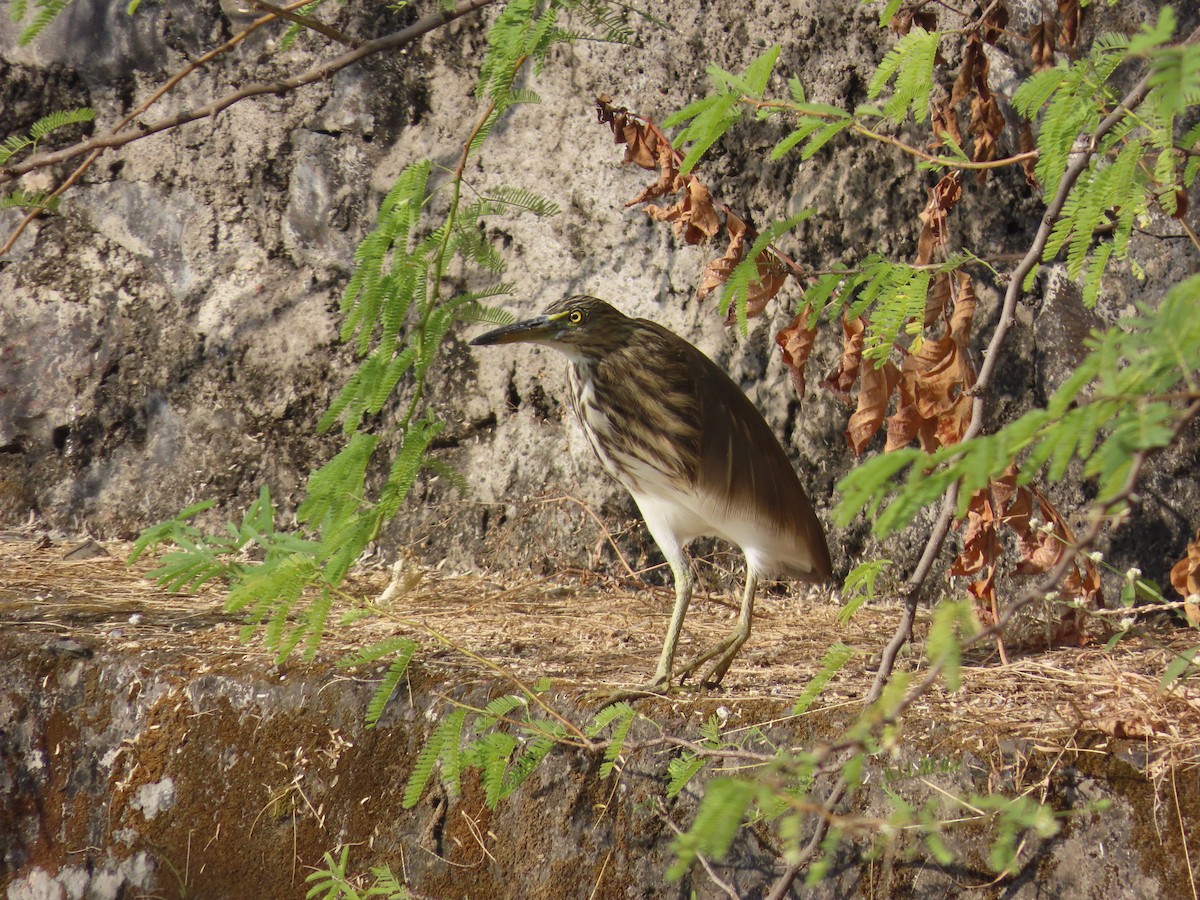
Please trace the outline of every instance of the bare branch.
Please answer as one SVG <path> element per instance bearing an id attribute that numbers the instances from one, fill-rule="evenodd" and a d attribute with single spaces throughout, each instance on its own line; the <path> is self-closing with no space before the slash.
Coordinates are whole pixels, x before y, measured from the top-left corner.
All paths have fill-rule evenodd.
<path id="1" fill-rule="evenodd" d="M 327 79 L 339 71 L 370 56 L 402 47 L 458 18 L 493 4 L 497 0 L 463 0 L 452 10 L 441 10 L 422 19 L 405 29 L 364 43 L 354 49 L 291 77 L 269 82 L 253 83 L 200 106 L 147 123 L 138 123 L 137 132 L 111 131 L 63 149 L 36 155 L 0 171 L 0 184 L 5 184 L 32 170 L 67 161 L 95 150 L 120 147 L 137 140 L 198 120 L 213 117 L 244 99 L 270 94 L 284 94 L 306 85 Z"/>

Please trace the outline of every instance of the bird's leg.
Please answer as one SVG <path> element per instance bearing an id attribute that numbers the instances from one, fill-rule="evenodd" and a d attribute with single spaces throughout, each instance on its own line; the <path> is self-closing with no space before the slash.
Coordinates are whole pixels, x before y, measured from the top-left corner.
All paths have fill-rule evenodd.
<path id="1" fill-rule="evenodd" d="M 677 559 L 669 560 L 674 575 L 675 595 L 674 607 L 653 682 L 655 686 L 665 687 L 670 685 L 674 657 L 682 625 L 689 606 L 693 587 L 693 578 L 687 561 L 680 552 Z"/>
<path id="2" fill-rule="evenodd" d="M 726 639 L 688 663 L 680 673 L 683 677 L 698 669 L 711 660 L 717 660 L 698 681 L 703 686 L 714 686 L 720 683 L 738 652 L 750 636 L 755 593 L 757 585 L 757 575 L 752 571 L 748 571 L 742 603 L 735 629 Z"/>
<path id="3" fill-rule="evenodd" d="M 671 620 L 653 681 L 644 686 L 619 690 L 609 695 L 603 702 L 604 706 L 632 699 L 666 693 L 671 689 L 673 661 L 680 632 L 690 601 L 693 585 L 693 579 L 687 558 L 674 543 L 659 542 L 674 574 L 675 602 Z"/>

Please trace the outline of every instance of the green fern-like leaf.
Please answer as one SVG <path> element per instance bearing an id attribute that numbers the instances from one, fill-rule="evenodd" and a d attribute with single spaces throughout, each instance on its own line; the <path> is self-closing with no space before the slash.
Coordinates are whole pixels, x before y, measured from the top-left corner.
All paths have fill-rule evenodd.
<path id="1" fill-rule="evenodd" d="M 18 38 L 18 46 L 26 46 L 38 37 L 58 16 L 74 0 L 35 0 L 35 4 L 38 10 L 33 20 L 21 33 Z"/>
<path id="2" fill-rule="evenodd" d="M 713 779 L 708 783 L 699 809 L 691 827 L 674 842 L 675 861 L 665 874 L 669 881 L 677 881 L 683 876 L 696 857 L 701 854 L 714 859 L 724 858 L 758 789 L 753 784 L 741 779 L 724 777 Z"/>
<path id="3" fill-rule="evenodd" d="M 822 668 L 812 679 L 792 708 L 792 715 L 800 715 L 804 714 L 833 678 L 853 656 L 855 651 L 846 645 L 836 641 L 822 658 Z"/>
<path id="4" fill-rule="evenodd" d="M 971 601 L 944 601 L 935 608 L 926 643 L 926 652 L 931 664 L 942 664 L 942 676 L 948 690 L 952 692 L 957 691 L 961 685 L 960 665 L 962 640 L 979 630 L 972 611 Z M 965 633 L 960 638 L 959 629 L 965 629 Z"/>
<path id="5" fill-rule="evenodd" d="M 494 727 L 502 719 L 506 717 L 512 712 L 525 706 L 526 701 L 523 696 L 516 694 L 508 694 L 493 699 L 485 706 L 483 714 L 479 718 L 477 725 L 481 729 L 485 730 Z"/>
<path id="6" fill-rule="evenodd" d="M 361 648 L 337 661 L 336 666 L 345 667 L 367 665 L 395 655 L 411 654 L 416 646 L 411 639 L 403 637 L 394 637 L 379 641 L 366 647 Z"/>
<path id="7" fill-rule="evenodd" d="M 673 798 L 679 795 L 696 774 L 704 767 L 706 761 L 703 757 L 684 752 L 680 757 L 672 759 L 668 765 L 668 774 L 669 778 L 666 790 L 668 798 Z"/>
<path id="8" fill-rule="evenodd" d="M 618 706 L 623 706 L 621 713 L 614 721 L 610 742 L 604 751 L 604 760 L 599 769 L 599 777 L 604 780 L 611 775 L 617 764 L 630 730 L 637 714 L 628 704 L 614 704 Z"/>
<path id="9" fill-rule="evenodd" d="M 417 759 L 406 783 L 401 805 L 406 809 L 414 808 L 419 801 L 438 761 L 447 751 L 449 746 L 453 743 L 455 760 L 466 714 L 466 709 L 459 708 L 447 714 L 430 735 L 418 755 Z"/>
<path id="10" fill-rule="evenodd" d="M 747 311 L 750 285 L 759 280 L 758 260 L 769 246 L 781 236 L 812 215 L 813 209 L 806 209 L 785 220 L 774 222 L 758 235 L 742 259 L 734 268 L 722 289 L 719 305 L 719 310 L 722 315 L 727 315 L 730 307 L 734 306 L 740 332 L 744 335 L 748 334 Z"/>
<path id="11" fill-rule="evenodd" d="M 916 122 L 923 122 L 928 114 L 929 102 L 933 87 L 933 64 L 937 53 L 940 34 L 916 26 L 897 43 L 879 64 L 868 86 L 868 98 L 876 99 L 888 82 L 895 78 L 892 97 L 883 107 L 886 114 L 897 121 L 902 121 L 911 109 Z"/>
<path id="12" fill-rule="evenodd" d="M 1012 99 L 1012 105 L 1024 117 L 1032 121 L 1054 93 L 1058 91 L 1068 73 L 1068 67 L 1064 64 L 1060 64 L 1036 73 L 1020 85 L 1014 93 Z"/>
<path id="13" fill-rule="evenodd" d="M 85 108 L 57 111 L 38 119 L 30 129 L 29 136 L 34 142 L 38 142 L 52 132 L 72 124 L 79 124 L 94 121 L 96 117 L 95 109 Z"/>
<path id="14" fill-rule="evenodd" d="M 561 742 L 566 732 L 561 723 L 544 720 L 538 720 L 529 723 L 526 727 L 533 735 L 520 754 L 512 762 L 505 773 L 505 783 L 500 799 L 506 799 L 522 785 L 551 750 Z"/>
<path id="15" fill-rule="evenodd" d="M 306 496 L 297 511 L 297 519 L 315 529 L 324 530 L 339 522 L 346 521 L 360 506 L 363 500 L 360 492 L 366 469 L 377 444 L 378 436 L 359 433 L 352 436 L 348 445 L 332 459 L 309 477 Z"/>
<path id="16" fill-rule="evenodd" d="M 415 642 L 408 647 L 400 650 L 390 664 L 384 676 L 368 703 L 365 717 L 365 721 L 368 728 L 373 728 L 377 725 L 388 702 L 403 678 L 406 672 L 416 648 Z"/>
<path id="17" fill-rule="evenodd" d="M 478 763 L 485 796 L 485 803 L 493 810 L 506 795 L 506 774 L 512 755 L 518 747 L 518 740 L 507 732 L 493 731 L 481 737 L 475 744 L 474 754 Z"/>
<path id="18" fill-rule="evenodd" d="M 6 165 L 11 158 L 17 153 L 27 147 L 32 146 L 33 142 L 29 137 L 22 135 L 13 135 L 6 138 L 0 145 L 0 166 Z"/>
<path id="19" fill-rule="evenodd" d="M 536 193 L 526 189 L 502 186 L 489 191 L 487 199 L 507 207 L 530 212 L 539 217 L 551 217 L 559 214 L 562 210 L 558 204 Z"/>

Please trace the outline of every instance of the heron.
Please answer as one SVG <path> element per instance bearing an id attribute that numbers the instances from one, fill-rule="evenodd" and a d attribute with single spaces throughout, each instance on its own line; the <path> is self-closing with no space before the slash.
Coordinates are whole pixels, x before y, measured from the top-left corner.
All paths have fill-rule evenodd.
<path id="1" fill-rule="evenodd" d="M 568 296 L 551 304 L 541 315 L 489 331 L 469 342 L 475 346 L 528 342 L 551 347 L 567 356 L 571 405 L 591 447 L 603 467 L 632 495 L 649 531 L 673 571 L 675 602 L 650 691 L 671 688 L 676 649 L 695 583 L 685 546 L 696 537 L 715 536 L 738 546 L 746 558 L 746 579 L 736 626 L 729 636 L 691 661 L 678 674 L 683 678 L 707 665 L 698 680 L 704 687 L 718 685 L 749 636 L 758 579 L 778 575 L 822 584 L 831 578 L 830 555 L 823 527 L 784 449 L 754 404 L 719 366 L 688 342 L 651 320 L 629 317 L 605 301 L 590 296 Z"/>

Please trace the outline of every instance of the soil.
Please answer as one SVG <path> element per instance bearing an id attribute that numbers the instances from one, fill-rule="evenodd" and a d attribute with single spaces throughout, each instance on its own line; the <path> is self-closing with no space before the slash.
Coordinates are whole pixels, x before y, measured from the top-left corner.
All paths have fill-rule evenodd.
<path id="1" fill-rule="evenodd" d="M 420 897 L 724 897 L 704 869 L 695 865 L 680 883 L 665 881 L 675 829 L 689 825 L 704 777 L 670 801 L 663 793 L 669 752 L 631 753 L 613 776 L 599 777 L 600 755 L 563 748 L 552 753 L 519 790 L 492 810 L 472 773 L 456 797 L 435 779 L 413 810 L 403 808 L 404 786 L 427 736 L 456 703 L 477 709 L 521 683 L 550 678 L 545 703 L 570 721 L 585 725 L 607 692 L 651 673 L 672 601 L 669 591 L 597 576 L 529 577 L 515 581 L 420 568 L 358 573 L 346 596 L 387 603 L 385 612 L 333 630 L 311 661 L 277 660 L 256 634 L 242 641 L 243 620 L 225 612 L 219 589 L 169 594 L 144 577 L 152 562 L 125 565 L 129 545 L 63 544 L 12 533 L 0 546 L 0 683 L 1 881 L 11 897 L 93 897 L 299 897 L 325 854 L 349 845 L 351 873 L 385 864 Z M 1191 632 L 1163 623 L 1148 638 L 1124 640 L 1115 647 L 1014 652 L 1004 667 L 990 650 L 966 662 L 960 691 L 933 690 L 911 708 L 893 745 L 870 758 L 867 784 L 845 811 L 848 820 L 872 822 L 889 814 L 886 791 L 960 821 L 943 832 L 957 862 L 941 866 L 915 838 L 873 843 L 866 830 L 846 841 L 826 882 L 802 896 L 937 896 L 968 886 L 990 896 L 1135 897 L 1189 883 L 1187 836 L 1200 815 L 1195 769 L 1200 738 L 1200 691 L 1186 682 L 1161 690 L 1159 680 L 1173 648 L 1189 646 Z M 830 601 L 777 590 L 762 602 L 750 643 L 719 689 L 640 700 L 635 738 L 660 730 L 693 740 L 711 716 L 732 736 L 756 728 L 783 746 L 810 747 L 841 734 L 860 711 L 875 656 L 899 621 L 892 606 L 865 606 L 844 626 Z M 1021 838 L 1018 870 L 997 882 L 986 862 L 995 831 L 970 812 L 970 795 L 995 793 L 1047 802 L 1063 816 L 1057 836 Z M 389 636 L 411 636 L 420 648 L 376 728 L 364 727 L 364 710 L 380 670 L 338 665 L 351 651 Z M 763 823 L 745 828 L 714 875 L 745 896 L 758 896 L 779 872 L 778 837 Z M 729 630 L 735 614 L 725 597 L 698 597 L 686 623 L 684 655 Z M 839 639 L 857 652 L 803 716 L 789 712 Z M 924 663 L 919 645 L 901 665 L 918 674 Z"/>

